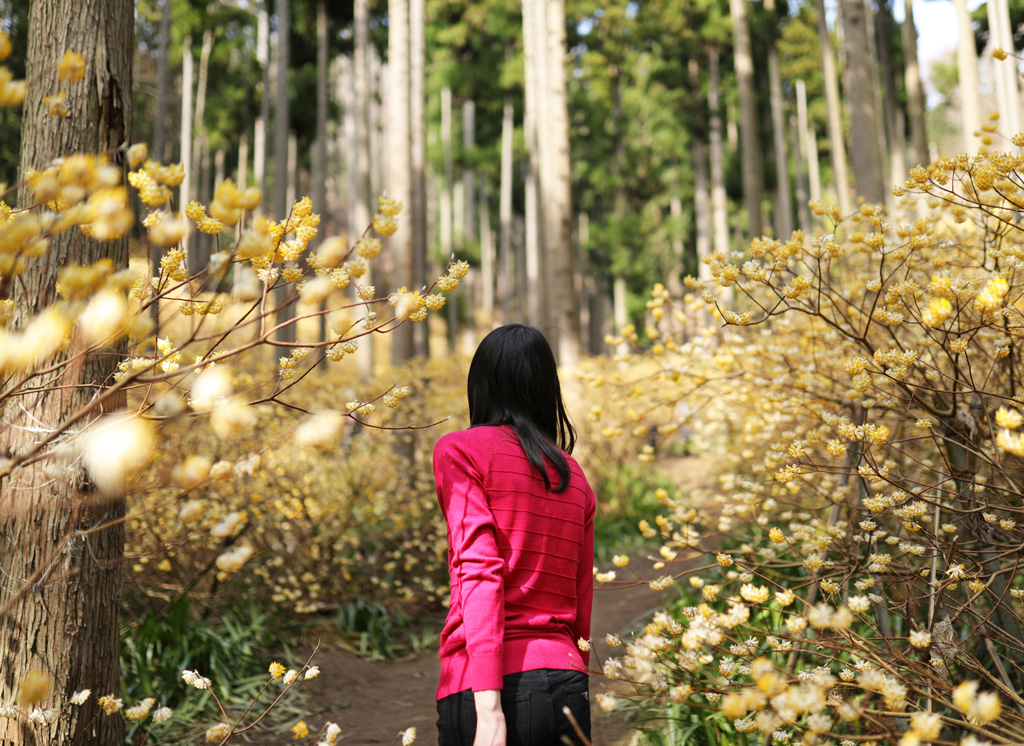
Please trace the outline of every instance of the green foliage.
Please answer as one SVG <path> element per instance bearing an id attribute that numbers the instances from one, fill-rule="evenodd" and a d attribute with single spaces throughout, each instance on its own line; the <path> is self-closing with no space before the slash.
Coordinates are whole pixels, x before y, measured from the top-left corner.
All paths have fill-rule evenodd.
<path id="1" fill-rule="evenodd" d="M 212 681 L 214 690 L 223 701 L 246 701 L 259 692 L 266 680 L 267 652 L 280 644 L 279 622 L 275 623 L 268 608 L 251 597 L 247 603 L 233 603 L 217 616 L 206 615 L 187 593 L 167 603 L 152 600 L 136 599 L 145 606 L 142 611 L 126 619 L 122 626 L 121 674 L 125 699 L 130 702 L 153 696 L 162 704 L 176 709 L 187 703 L 200 707 L 205 696 L 198 698 L 182 680 L 182 670 L 197 670 Z"/>
<path id="2" fill-rule="evenodd" d="M 398 653 L 408 648 L 410 636 L 410 621 L 403 613 L 392 611 L 382 604 L 370 602 L 360 598 L 351 602 L 339 610 L 337 617 L 337 623 L 342 632 L 354 636 L 353 649 L 362 657 L 374 660 L 395 657 Z M 414 636 L 419 644 L 423 638 Z"/>

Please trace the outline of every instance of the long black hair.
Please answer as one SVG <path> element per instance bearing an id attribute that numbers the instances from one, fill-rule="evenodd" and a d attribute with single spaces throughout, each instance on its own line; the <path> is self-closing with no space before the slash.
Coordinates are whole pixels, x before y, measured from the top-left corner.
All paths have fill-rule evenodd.
<path id="1" fill-rule="evenodd" d="M 519 324 L 509 324 L 493 330 L 480 343 L 470 365 L 467 388 L 471 427 L 487 425 L 509 425 L 516 434 L 530 462 L 540 473 L 548 490 L 553 489 L 544 460 L 554 466 L 559 475 L 559 483 L 552 491 L 561 492 L 568 486 L 570 477 L 569 467 L 563 451 L 571 453 L 576 441 L 576 433 L 564 409 L 554 355 L 544 335 L 537 329 Z"/>

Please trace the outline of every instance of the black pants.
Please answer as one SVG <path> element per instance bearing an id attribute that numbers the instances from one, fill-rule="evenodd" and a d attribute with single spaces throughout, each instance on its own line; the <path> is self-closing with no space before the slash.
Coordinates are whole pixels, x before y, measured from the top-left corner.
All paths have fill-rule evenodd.
<path id="1" fill-rule="evenodd" d="M 591 735 L 588 676 L 580 671 L 549 669 L 540 669 L 504 676 L 501 703 L 506 722 L 508 746 L 563 746 L 562 736 L 568 736 L 571 744 L 581 744 L 580 740 L 568 717 L 562 711 L 567 706 L 589 741 Z M 437 702 L 438 718 L 438 746 L 472 746 L 476 730 L 476 715 L 473 691 L 467 690 L 445 697 Z"/>

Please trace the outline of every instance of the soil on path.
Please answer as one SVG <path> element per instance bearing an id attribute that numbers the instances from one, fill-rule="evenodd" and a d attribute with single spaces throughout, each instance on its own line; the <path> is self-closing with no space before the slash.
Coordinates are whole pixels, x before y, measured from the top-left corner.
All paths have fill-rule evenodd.
<path id="1" fill-rule="evenodd" d="M 341 743 L 351 746 L 396 745 L 400 743 L 399 733 L 410 726 L 417 729 L 416 743 L 431 746 L 437 739 L 434 694 L 440 671 L 436 648 L 413 657 L 396 661 L 366 661 L 345 650 L 321 647 L 314 662 L 321 668 L 321 675 L 302 687 L 308 698 L 306 710 L 311 731 L 328 721 L 338 722 L 342 729 Z M 604 639 L 607 633 L 625 635 L 645 624 L 665 599 L 643 582 L 656 574 L 647 558 L 637 556 L 629 565 L 638 582 L 613 588 L 599 587 L 595 592 L 592 627 L 594 646 L 591 667 L 592 733 L 594 746 L 619 746 L 629 742 L 632 730 L 622 713 L 602 714 L 593 696 L 613 684 L 599 674 L 600 664 L 610 653 Z M 683 476 L 698 482 L 701 471 L 699 459 L 680 459 L 665 469 L 675 478 Z M 290 732 L 273 739 L 260 740 L 267 744 L 292 742 Z M 673 574 L 686 571 L 686 560 L 674 563 Z M 620 579 L 628 574 L 619 570 Z"/>

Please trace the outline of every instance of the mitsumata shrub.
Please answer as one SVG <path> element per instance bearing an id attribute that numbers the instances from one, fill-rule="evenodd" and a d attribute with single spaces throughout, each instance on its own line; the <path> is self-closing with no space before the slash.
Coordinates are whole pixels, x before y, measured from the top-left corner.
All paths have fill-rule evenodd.
<path id="1" fill-rule="evenodd" d="M 584 374 L 615 412 L 627 409 L 626 424 L 609 416 L 605 424 L 609 437 L 632 438 L 644 461 L 682 426 L 692 428 L 695 441 L 716 454 L 716 486 L 693 498 L 665 494 L 659 513 L 640 525 L 644 535 L 659 542 L 664 578 L 651 585 L 673 587 L 673 558 L 707 558 L 687 585 L 701 595 L 678 614 L 661 613 L 603 669 L 610 678 L 637 681 L 643 702 L 664 712 L 716 711 L 728 721 L 728 742 L 831 744 L 944 742 L 1010 744 L 1024 738 L 1024 567 L 1020 567 L 1024 541 L 1024 447 L 1020 429 L 1024 407 L 1024 235 L 1017 226 L 1024 209 L 1024 156 L 983 149 L 978 157 L 942 158 L 894 190 L 911 218 L 902 221 L 867 203 L 851 216 L 813 204 L 832 226 L 818 236 L 798 231 L 785 240 L 757 239 L 743 255 L 708 257 L 711 280 L 687 279 L 690 294 L 676 299 L 658 285 L 648 302 L 647 352 L 613 378 Z M 639 343 L 637 330 L 627 329 L 609 344 Z M 705 320 L 704 334 L 684 336 L 695 318 Z M 606 695 L 601 706 L 615 708 L 615 696 Z"/>

